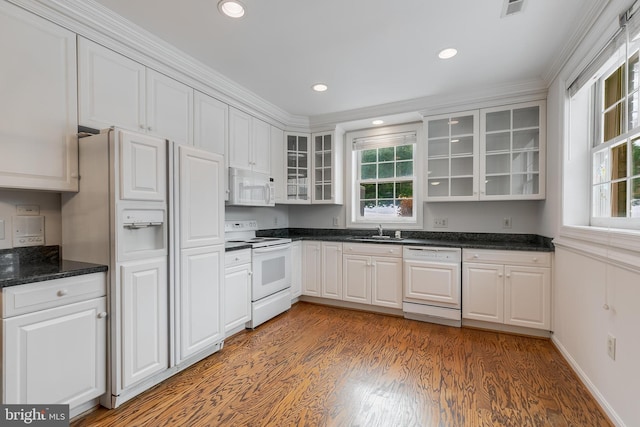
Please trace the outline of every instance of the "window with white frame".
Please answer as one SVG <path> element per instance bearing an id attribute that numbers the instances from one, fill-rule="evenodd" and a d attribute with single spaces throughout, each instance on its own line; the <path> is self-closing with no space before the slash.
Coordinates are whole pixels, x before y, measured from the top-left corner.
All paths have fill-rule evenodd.
<path id="1" fill-rule="evenodd" d="M 640 28 L 632 22 L 640 20 L 634 17 L 623 27 L 591 65 L 574 83 L 570 89 L 572 108 L 578 111 L 588 111 L 591 118 L 584 120 L 584 125 L 589 127 L 588 137 L 590 146 L 591 171 L 590 212 L 590 225 L 620 228 L 637 228 L 640 224 L 640 65 L 639 57 L 640 45 Z M 580 103 L 589 105 L 576 105 Z"/>
<path id="2" fill-rule="evenodd" d="M 417 144 L 419 127 L 414 125 L 355 132 L 347 134 L 347 141 L 351 156 L 350 169 L 347 176 L 351 176 L 350 189 L 348 200 L 350 213 L 349 218 L 349 225 L 375 225 L 379 224 L 405 226 L 421 226 L 422 219 L 417 198 L 418 193 L 418 166 Z"/>

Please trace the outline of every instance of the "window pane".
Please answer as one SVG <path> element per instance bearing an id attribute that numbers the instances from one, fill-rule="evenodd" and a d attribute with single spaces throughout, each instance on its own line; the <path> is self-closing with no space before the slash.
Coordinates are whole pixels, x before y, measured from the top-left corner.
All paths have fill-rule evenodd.
<path id="1" fill-rule="evenodd" d="M 307 137 L 299 137 L 298 140 L 298 150 L 301 151 L 307 151 Z"/>
<path id="2" fill-rule="evenodd" d="M 537 106 L 532 107 L 517 109 L 513 109 L 513 128 L 515 129 L 533 127 L 539 127 L 539 107 Z"/>
<path id="3" fill-rule="evenodd" d="M 372 163 L 377 161 L 377 150 L 373 149 L 375 150 L 366 150 L 362 151 L 362 155 L 361 160 L 362 163 Z"/>
<path id="4" fill-rule="evenodd" d="M 611 217 L 626 217 L 626 209 L 627 187 L 627 181 L 619 181 L 621 182 L 612 183 L 611 200 Z"/>
<path id="5" fill-rule="evenodd" d="M 637 91 L 629 95 L 628 102 L 628 125 L 630 130 L 640 125 L 639 118 L 639 105 L 640 103 L 639 94 Z"/>
<path id="6" fill-rule="evenodd" d="M 413 145 L 403 145 L 405 146 L 400 146 L 396 147 L 396 160 L 409 160 L 413 159 Z"/>
<path id="7" fill-rule="evenodd" d="M 623 178 L 627 177 L 627 146 L 626 142 L 622 144 L 612 148 L 611 156 L 612 160 L 612 180 Z"/>
<path id="8" fill-rule="evenodd" d="M 639 56 L 636 52 L 628 61 L 629 72 L 628 75 L 628 89 L 629 93 L 633 92 L 634 90 L 638 89 L 640 68 L 639 65 Z"/>
<path id="9" fill-rule="evenodd" d="M 380 163 L 378 167 L 378 178 L 389 178 L 394 177 L 394 163 Z"/>
<path id="10" fill-rule="evenodd" d="M 394 183 L 386 183 L 382 184 L 378 184 L 378 198 L 393 198 L 394 196 Z"/>
<path id="11" fill-rule="evenodd" d="M 376 203 L 364 203 L 366 204 L 361 203 L 362 214 L 365 218 L 388 219 L 392 220 L 398 216 L 396 207 L 393 200 L 381 200 Z"/>
<path id="12" fill-rule="evenodd" d="M 370 164 L 362 165 L 361 168 L 361 179 L 375 179 L 377 176 L 377 166 L 374 162 L 374 164 Z"/>
<path id="13" fill-rule="evenodd" d="M 473 116 L 465 116 L 463 117 L 456 117 L 451 119 L 451 135 L 453 136 L 457 135 L 472 134 L 473 132 Z"/>
<path id="14" fill-rule="evenodd" d="M 380 148 L 378 151 L 378 160 L 379 162 L 386 161 L 393 161 L 394 159 L 394 147 L 388 147 L 386 148 Z"/>
<path id="15" fill-rule="evenodd" d="M 413 173 L 413 162 L 411 161 L 406 161 L 404 162 L 398 162 L 396 165 L 396 177 L 411 176 Z"/>
<path id="16" fill-rule="evenodd" d="M 615 71 L 605 80 L 604 85 L 604 109 L 607 109 L 611 106 L 617 102 L 622 99 L 623 92 L 624 78 L 624 70 L 623 65 Z"/>
<path id="17" fill-rule="evenodd" d="M 593 172 L 593 183 L 596 184 L 605 182 L 609 181 L 609 154 L 608 150 L 605 150 L 595 153 L 594 157 Z"/>
<path id="18" fill-rule="evenodd" d="M 292 135 L 288 135 L 287 138 L 287 149 L 290 151 L 296 151 L 297 149 L 297 144 L 296 137 Z"/>
<path id="19" fill-rule="evenodd" d="M 449 119 L 441 119 L 439 120 L 435 120 L 429 121 L 428 128 L 428 138 L 441 137 L 449 137 Z"/>
<path id="20" fill-rule="evenodd" d="M 511 113 L 508 109 L 507 111 L 502 111 L 490 113 L 486 114 L 486 131 L 490 132 L 495 131 L 503 130 L 507 130 L 511 128 Z"/>
<path id="21" fill-rule="evenodd" d="M 639 175 L 640 173 L 640 137 L 635 138 L 637 139 L 632 140 L 632 159 L 631 170 L 632 176 Z"/>
<path id="22" fill-rule="evenodd" d="M 413 195 L 413 182 L 411 181 L 407 181 L 403 182 L 400 182 L 396 183 L 396 190 L 395 197 L 398 198 L 411 198 Z"/>
<path id="23" fill-rule="evenodd" d="M 365 200 L 375 200 L 376 198 L 376 193 L 377 195 L 376 188 L 377 184 L 361 184 L 360 187 L 360 199 Z"/>
<path id="24" fill-rule="evenodd" d="M 631 211 L 630 216 L 633 218 L 640 218 L 640 178 L 636 178 L 631 181 L 632 192 L 631 197 Z"/>
<path id="25" fill-rule="evenodd" d="M 603 141 L 608 141 L 612 139 L 621 134 L 622 130 L 622 114 L 623 116 L 622 108 L 623 104 L 618 104 L 610 110 L 604 114 L 604 124 Z"/>
<path id="26" fill-rule="evenodd" d="M 609 217 L 609 191 L 610 187 L 608 183 L 594 186 L 593 190 L 592 201 L 592 213 L 594 217 Z"/>
<path id="27" fill-rule="evenodd" d="M 413 217 L 413 198 L 404 198 L 396 201 L 397 212 L 399 217 Z"/>

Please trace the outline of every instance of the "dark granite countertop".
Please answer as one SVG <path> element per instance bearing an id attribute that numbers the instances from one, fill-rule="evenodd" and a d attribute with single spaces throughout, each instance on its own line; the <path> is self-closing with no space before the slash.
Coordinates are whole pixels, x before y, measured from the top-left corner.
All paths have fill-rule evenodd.
<path id="1" fill-rule="evenodd" d="M 294 240 L 314 240 L 380 244 L 389 244 L 438 247 L 449 247 L 483 249 L 552 252 L 554 248 L 551 238 L 529 234 L 481 233 L 402 231 L 402 239 L 389 238 L 389 239 L 363 241 L 359 239 L 377 234 L 377 230 L 333 229 L 306 229 L 290 228 L 288 229 L 259 230 L 256 235 L 268 237 L 288 237 Z"/>
<path id="2" fill-rule="evenodd" d="M 19 248 L 0 250 L 0 288 L 30 283 L 107 271 L 108 267 L 104 265 L 59 259 L 59 246 L 43 246 L 41 247 Z"/>
<path id="3" fill-rule="evenodd" d="M 252 248 L 251 244 L 250 244 L 243 242 L 225 242 L 225 251 L 228 252 L 238 250 L 246 249 L 250 249 Z"/>

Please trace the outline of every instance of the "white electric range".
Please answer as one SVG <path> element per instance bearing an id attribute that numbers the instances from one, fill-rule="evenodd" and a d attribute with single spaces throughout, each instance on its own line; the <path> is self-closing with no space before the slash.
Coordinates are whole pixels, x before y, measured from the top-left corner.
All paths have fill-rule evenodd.
<path id="1" fill-rule="evenodd" d="M 251 320 L 247 324 L 247 328 L 254 328 L 281 313 L 291 308 L 291 239 L 274 237 L 255 237 L 258 226 L 256 220 L 246 220 L 242 221 L 225 221 L 225 242 L 240 242 L 250 244 L 252 249 L 252 273 Z"/>

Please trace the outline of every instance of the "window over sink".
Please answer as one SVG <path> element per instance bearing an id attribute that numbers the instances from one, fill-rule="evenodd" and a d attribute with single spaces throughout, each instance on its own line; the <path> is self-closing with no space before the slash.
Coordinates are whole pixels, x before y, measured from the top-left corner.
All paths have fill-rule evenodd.
<path id="1" fill-rule="evenodd" d="M 421 124 L 411 124 L 346 133 L 349 159 L 347 176 L 351 177 L 351 181 L 348 185 L 350 193 L 347 199 L 348 217 L 348 226 L 372 226 L 380 224 L 402 228 L 422 227 L 422 215 L 421 202 L 418 198 L 420 158 L 418 154 L 421 131 Z"/>

